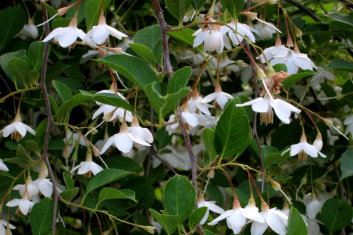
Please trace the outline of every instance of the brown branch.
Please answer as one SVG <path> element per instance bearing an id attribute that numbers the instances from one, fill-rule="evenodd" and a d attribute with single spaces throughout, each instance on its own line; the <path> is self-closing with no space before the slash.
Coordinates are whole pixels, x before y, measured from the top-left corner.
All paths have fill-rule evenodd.
<path id="1" fill-rule="evenodd" d="M 49 53 L 49 41 L 45 45 L 43 55 L 42 66 L 40 76 L 40 86 L 43 92 L 46 110 L 47 116 L 47 123 L 44 140 L 43 147 L 43 151 L 42 158 L 45 163 L 49 173 L 49 176 L 52 182 L 53 186 L 54 205 L 53 209 L 52 228 L 52 234 L 55 235 L 56 233 L 56 224 L 57 216 L 58 200 L 59 192 L 58 194 L 57 184 L 55 180 L 53 171 L 49 161 L 48 154 L 48 148 L 51 128 L 53 121 L 49 97 L 46 85 L 46 79 L 47 65 Z M 46 9 L 42 4 L 42 8 L 43 20 L 44 22 L 48 20 L 48 14 Z M 46 36 L 50 33 L 49 25 L 45 23 L 44 27 L 44 31 Z"/>
<path id="2" fill-rule="evenodd" d="M 300 3 L 294 0 L 284 0 L 287 2 L 295 6 L 299 9 L 303 11 L 313 19 L 318 22 L 321 21 L 319 17 L 311 10 Z"/>

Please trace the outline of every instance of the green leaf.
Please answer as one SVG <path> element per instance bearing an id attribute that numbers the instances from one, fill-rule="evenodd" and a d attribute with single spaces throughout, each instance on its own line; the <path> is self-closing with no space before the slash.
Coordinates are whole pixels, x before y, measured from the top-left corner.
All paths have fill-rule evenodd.
<path id="1" fill-rule="evenodd" d="M 135 202 L 137 202 L 135 198 L 135 192 L 132 190 L 127 189 L 123 189 L 119 190 L 114 188 L 110 188 L 106 187 L 101 190 L 98 197 L 98 202 L 96 208 L 97 208 L 99 204 L 106 200 L 113 199 L 126 199 L 131 200 Z"/>
<path id="2" fill-rule="evenodd" d="M 205 166 L 210 166 L 217 157 L 217 153 L 215 149 L 214 142 L 215 144 L 214 138 L 215 140 L 215 130 L 209 128 L 205 128 L 202 133 L 202 137 L 205 148 L 208 158 L 203 160 L 205 161 L 204 162 Z"/>
<path id="3" fill-rule="evenodd" d="M 188 82 L 192 72 L 192 68 L 190 66 L 186 66 L 176 71 L 171 78 L 168 83 L 167 88 L 167 93 L 173 93 L 177 92 L 181 89 L 187 86 Z"/>
<path id="4" fill-rule="evenodd" d="M 325 15 L 327 17 L 334 20 L 342 23 L 349 27 L 353 27 L 353 18 L 351 16 L 347 15 L 340 14 L 336 13 L 332 13 Z"/>
<path id="5" fill-rule="evenodd" d="M 25 59 L 19 58 L 13 58 L 9 60 L 8 65 L 8 66 L 14 75 L 14 82 L 17 87 L 25 86 L 26 83 L 27 85 L 27 77 L 28 73 L 30 70 L 29 66 Z"/>
<path id="6" fill-rule="evenodd" d="M 281 72 L 282 71 L 287 72 L 288 70 L 287 71 L 287 66 L 284 64 L 277 64 L 273 66 L 273 68 L 275 71 L 276 72 Z"/>
<path id="7" fill-rule="evenodd" d="M 290 210 L 288 224 L 288 229 L 286 235 L 296 235 L 300 234 L 303 235 L 307 234 L 307 227 L 305 222 L 300 214 L 296 208 L 292 207 Z"/>
<path id="8" fill-rule="evenodd" d="M 79 191 L 79 187 L 75 187 L 75 188 L 68 189 L 62 192 L 61 195 L 62 196 L 66 199 L 64 200 L 71 201 L 75 198 Z"/>
<path id="9" fill-rule="evenodd" d="M 190 229 L 192 229 L 198 224 L 199 224 L 205 215 L 207 211 L 207 207 L 201 207 L 197 209 L 190 215 L 188 223 Z"/>
<path id="10" fill-rule="evenodd" d="M 173 215 L 169 215 L 161 214 L 156 211 L 152 209 L 149 209 L 150 212 L 157 221 L 167 233 L 168 235 L 173 233 L 176 229 L 178 226 L 178 216 Z"/>
<path id="11" fill-rule="evenodd" d="M 178 20 L 180 24 L 182 24 L 184 15 L 190 6 L 191 6 L 192 2 L 191 0 L 165 0 L 166 7 L 167 9 L 171 14 L 174 17 Z"/>
<path id="12" fill-rule="evenodd" d="M 48 198 L 44 198 L 34 205 L 31 211 L 29 218 L 30 223 L 33 235 L 46 235 L 50 234 L 51 227 L 53 215 L 54 202 L 52 199 Z"/>
<path id="13" fill-rule="evenodd" d="M 92 0 L 85 0 L 84 5 L 84 13 L 86 24 L 86 28 L 88 32 L 92 27 L 93 26 L 98 24 L 98 21 L 101 13 L 102 7 L 102 1 Z"/>
<path id="14" fill-rule="evenodd" d="M 71 99 L 73 95 L 71 89 L 65 84 L 59 81 L 54 80 L 53 79 L 52 84 L 62 101 L 65 101 Z"/>
<path id="15" fill-rule="evenodd" d="M 154 71 L 143 61 L 136 57 L 122 54 L 120 55 L 112 55 L 104 57 L 100 59 L 94 60 L 101 63 L 117 71 L 127 78 L 141 89 L 145 91 L 147 85 L 153 82 L 157 81 L 157 77 Z"/>
<path id="16" fill-rule="evenodd" d="M 175 39 L 176 39 L 181 42 L 189 46 L 193 46 L 194 36 L 192 36 L 194 32 L 194 31 L 189 28 L 186 28 L 186 29 L 178 31 L 172 31 L 168 32 L 168 35 Z"/>
<path id="17" fill-rule="evenodd" d="M 193 187 L 187 178 L 183 176 L 179 175 L 175 175 L 174 177 L 169 180 L 164 187 L 163 200 L 165 208 L 170 215 L 177 215 L 179 218 L 179 222 L 182 223 L 192 212 L 195 206 L 196 198 L 196 193 Z"/>
<path id="18" fill-rule="evenodd" d="M 353 70 L 353 63 L 350 62 L 342 59 L 336 59 L 332 61 L 327 67 L 329 69 L 334 69 L 348 71 L 352 72 Z"/>
<path id="19" fill-rule="evenodd" d="M 138 31 L 134 37 L 134 43 L 137 43 L 145 46 L 150 49 L 156 59 L 155 59 L 158 64 L 162 64 L 162 56 L 163 52 L 162 47 L 162 42 L 160 26 L 158 25 L 153 25 L 142 29 Z"/>
<path id="20" fill-rule="evenodd" d="M 349 177 L 353 175 L 353 150 L 348 149 L 348 150 L 345 151 L 342 156 L 341 161 L 340 167 L 341 171 L 341 175 L 340 180 L 342 180 L 345 178 Z"/>
<path id="21" fill-rule="evenodd" d="M 352 218 L 352 207 L 346 201 L 339 199 L 330 199 L 325 202 L 325 203 L 322 208 L 321 213 L 321 220 L 325 225 L 330 234 L 333 234 L 333 232 L 337 231 L 349 225 Z"/>
<path id="22" fill-rule="evenodd" d="M 156 59 L 151 49 L 144 45 L 137 43 L 130 43 L 129 45 L 132 50 L 143 59 L 147 62 L 153 66 L 151 67 L 155 67 L 156 63 Z"/>
<path id="23" fill-rule="evenodd" d="M 70 115 L 72 109 L 77 106 L 91 99 L 90 97 L 85 96 L 81 94 L 76 94 L 71 98 L 67 100 L 60 106 L 58 111 L 57 114 L 57 119 L 58 121 L 62 121 Z"/>
<path id="24" fill-rule="evenodd" d="M 12 52 L 4 54 L 0 56 L 0 65 L 2 69 L 9 78 L 14 82 L 14 76 L 15 76 L 11 69 L 9 68 L 8 63 L 12 58 L 21 58 L 25 56 L 26 55 L 26 51 L 24 50 L 20 50 L 18 51 Z"/>
<path id="25" fill-rule="evenodd" d="M 20 32 L 24 25 L 26 21 L 26 14 L 23 8 L 18 4 L 17 7 L 9 7 L 5 9 L 0 11 L 0 21 L 2 26 L 0 32 L 0 52 L 8 45 L 15 36 L 16 34 Z"/>
<path id="26" fill-rule="evenodd" d="M 41 68 L 42 64 L 43 53 L 44 49 L 44 43 L 40 41 L 36 41 L 30 44 L 28 51 L 28 62 L 29 64 L 33 69 L 34 70 L 39 72 Z"/>
<path id="27" fill-rule="evenodd" d="M 158 115 L 160 119 L 160 120 L 164 118 L 164 116 L 168 114 L 170 112 L 175 109 L 180 100 L 184 97 L 190 92 L 190 88 L 183 88 L 178 91 L 178 92 L 167 94 L 169 95 L 163 96 L 158 92 L 158 91 L 156 87 L 156 83 L 153 83 L 146 86 L 146 94 L 151 104 L 151 105 Z"/>
<path id="28" fill-rule="evenodd" d="M 57 18 L 53 20 L 52 23 L 52 29 L 54 29 L 60 27 L 67 27 L 69 24 L 71 20 L 71 18 Z"/>
<path id="29" fill-rule="evenodd" d="M 198 10 L 205 4 L 206 0 L 192 0 L 192 5 L 195 10 Z"/>
<path id="30" fill-rule="evenodd" d="M 234 105 L 240 101 L 237 97 L 230 102 L 226 105 L 225 109 L 218 122 L 216 127 L 215 136 L 215 145 L 217 152 L 223 157 L 227 157 L 242 153 L 250 143 L 250 124 L 247 115 L 242 107 L 237 107 Z"/>
<path id="31" fill-rule="evenodd" d="M 86 188 L 85 196 L 86 196 L 91 192 L 96 189 L 110 183 L 114 182 L 131 174 L 133 173 L 123 170 L 119 169 L 115 169 L 109 168 L 111 169 L 106 169 L 100 172 L 92 178 L 89 181 Z"/>
<path id="32" fill-rule="evenodd" d="M 63 174 L 63 178 L 66 186 L 69 190 L 70 189 L 74 188 L 74 181 L 70 174 L 65 172 Z"/>
<path id="33" fill-rule="evenodd" d="M 221 0 L 221 3 L 223 7 L 224 8 L 228 11 L 233 18 L 236 19 L 238 18 L 239 14 L 243 8 L 245 3 L 245 0 Z"/>
<path id="34" fill-rule="evenodd" d="M 305 70 L 295 74 L 294 74 L 285 79 L 282 83 L 287 91 L 295 84 L 301 80 L 301 79 L 312 76 L 316 74 L 314 71 L 306 70 Z"/>

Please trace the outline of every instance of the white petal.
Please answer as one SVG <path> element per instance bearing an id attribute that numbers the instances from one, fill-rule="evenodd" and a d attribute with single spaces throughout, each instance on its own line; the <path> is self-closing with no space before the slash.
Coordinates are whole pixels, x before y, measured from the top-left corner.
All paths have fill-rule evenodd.
<path id="1" fill-rule="evenodd" d="M 10 207 L 14 207 L 19 205 L 19 200 L 21 199 L 14 199 L 12 200 L 7 202 L 6 206 Z"/>
<path id="2" fill-rule="evenodd" d="M 296 155 L 303 150 L 303 145 L 302 143 L 298 143 L 298 144 L 291 145 L 290 152 L 290 156 L 294 156 Z"/>
<path id="3" fill-rule="evenodd" d="M 93 162 L 91 162 L 90 165 L 90 169 L 94 176 L 95 175 L 99 173 L 99 172 L 103 171 L 103 168 L 97 164 Z"/>
<path id="4" fill-rule="evenodd" d="M 198 121 L 196 116 L 188 112 L 182 112 L 182 116 L 186 123 L 192 127 L 196 127 L 198 125 Z"/>
<path id="5" fill-rule="evenodd" d="M 12 123 L 6 126 L 5 127 L 2 131 L 3 132 L 3 136 L 6 137 L 7 137 L 11 134 L 16 130 L 15 125 L 15 123 Z"/>
<path id="6" fill-rule="evenodd" d="M 47 42 L 51 40 L 55 37 L 59 35 L 60 34 L 62 34 L 65 30 L 65 28 L 63 27 L 59 27 L 55 29 L 51 32 L 41 41 L 46 42 Z"/>
<path id="7" fill-rule="evenodd" d="M 254 221 L 261 223 L 265 222 L 264 218 L 263 218 L 259 212 L 258 208 L 255 206 L 246 206 L 245 208 L 241 210 L 241 213 L 247 218 Z"/>
<path id="8" fill-rule="evenodd" d="M 269 212 L 266 217 L 266 221 L 269 227 L 275 232 L 280 235 L 285 235 L 286 233 L 286 228 L 284 223 L 280 217 L 270 212 Z"/>
<path id="9" fill-rule="evenodd" d="M 206 31 L 202 31 L 202 29 L 197 30 L 193 35 L 194 36 L 195 36 L 194 42 L 193 45 L 194 48 L 200 45 L 204 42 L 207 32 Z"/>
<path id="10" fill-rule="evenodd" d="M 214 100 L 215 100 L 219 93 L 215 92 L 213 93 L 212 93 L 208 95 L 203 98 L 204 102 L 208 103 Z"/>
<path id="11" fill-rule="evenodd" d="M 115 135 L 114 135 L 107 140 L 102 149 L 100 152 L 101 155 L 105 153 L 105 152 L 115 141 L 114 139 L 117 134 Z"/>
<path id="12" fill-rule="evenodd" d="M 123 38 L 121 37 L 128 37 L 127 35 L 123 33 L 108 25 L 106 25 L 106 27 L 109 31 L 112 36 L 120 40 L 121 39 Z"/>
<path id="13" fill-rule="evenodd" d="M 81 40 L 85 40 L 83 39 L 87 36 L 86 35 L 81 29 L 76 28 L 76 34 Z"/>
<path id="14" fill-rule="evenodd" d="M 25 127 L 23 123 L 21 122 L 15 122 L 15 129 L 19 132 L 22 137 L 25 137 L 26 133 L 27 132 Z"/>
<path id="15" fill-rule="evenodd" d="M 9 171 L 8 167 L 6 166 L 2 159 L 0 159 L 0 170 L 3 171 Z"/>
<path id="16" fill-rule="evenodd" d="M 325 158 L 328 157 L 324 154 L 320 152 L 317 153 L 322 157 Z"/>
<path id="17" fill-rule="evenodd" d="M 318 157 L 318 151 L 315 146 L 311 145 L 307 143 L 304 143 L 303 145 L 303 149 L 305 153 L 306 153 L 310 156 L 314 158 Z"/>
<path id="18" fill-rule="evenodd" d="M 87 173 L 91 170 L 90 165 L 91 167 L 90 162 L 88 162 L 84 161 L 86 162 L 81 162 L 77 174 L 82 175 Z"/>
<path id="19" fill-rule="evenodd" d="M 108 28 L 105 27 L 105 25 L 96 25 L 98 26 L 93 26 L 91 32 L 90 30 L 89 34 L 94 42 L 98 45 L 100 45 L 104 43 L 108 38 L 109 36 L 109 32 Z"/>
<path id="20" fill-rule="evenodd" d="M 50 181 L 49 179 L 43 179 L 38 183 L 38 187 L 41 193 L 46 197 L 51 197 L 51 196 L 53 192 L 53 185 Z"/>
<path id="21" fill-rule="evenodd" d="M 228 227 L 229 227 L 234 231 L 232 232 L 236 234 L 240 233 L 246 222 L 246 218 L 242 215 L 241 211 L 241 207 L 240 209 L 233 209 L 233 213 L 228 217 L 227 216 L 227 221 Z"/>
<path id="22" fill-rule="evenodd" d="M 33 135 L 37 134 L 36 133 L 31 127 L 25 124 L 24 125 L 27 131 L 31 133 Z"/>
<path id="23" fill-rule="evenodd" d="M 266 230 L 268 226 L 268 224 L 266 223 L 253 222 L 251 228 L 251 235 L 262 235 Z"/>
<path id="24" fill-rule="evenodd" d="M 118 149 L 120 151 L 124 153 L 129 153 L 133 146 L 133 143 L 129 136 L 128 137 L 128 133 L 119 133 L 115 135 L 117 136 L 116 137 L 114 141 L 115 145 Z"/>
<path id="25" fill-rule="evenodd" d="M 76 41 L 77 37 L 78 36 L 76 32 L 76 28 L 74 27 L 66 27 L 62 32 L 62 33 L 57 35 L 55 38 L 55 40 L 59 43 L 61 47 L 65 48 L 71 45 Z"/>
<path id="26" fill-rule="evenodd" d="M 34 202 L 28 200 L 22 199 L 21 199 L 19 203 L 19 208 L 23 215 L 27 215 L 33 206 L 34 204 Z"/>
<path id="27" fill-rule="evenodd" d="M 138 136 L 136 136 L 130 133 L 127 133 L 127 134 L 132 141 L 138 144 L 144 145 L 146 146 L 150 146 L 150 144 L 145 141 Z"/>
<path id="28" fill-rule="evenodd" d="M 233 210 L 228 210 L 226 211 L 219 216 L 209 223 L 207 224 L 210 225 L 215 225 L 220 221 L 226 218 L 232 214 L 233 212 Z"/>
<path id="29" fill-rule="evenodd" d="M 204 205 L 210 210 L 213 212 L 220 214 L 222 214 L 224 211 L 225 210 L 214 203 L 216 202 L 210 201 L 204 201 Z"/>
<path id="30" fill-rule="evenodd" d="M 204 216 L 200 222 L 201 226 L 202 225 L 206 223 L 209 216 L 209 210 L 208 207 Z"/>

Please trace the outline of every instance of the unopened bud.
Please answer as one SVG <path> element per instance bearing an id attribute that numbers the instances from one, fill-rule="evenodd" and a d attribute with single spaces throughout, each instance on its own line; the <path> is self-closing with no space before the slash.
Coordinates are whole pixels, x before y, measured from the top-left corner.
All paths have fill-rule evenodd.
<path id="1" fill-rule="evenodd" d="M 289 35 L 287 39 L 286 45 L 288 46 L 286 47 L 293 47 L 294 45 L 293 41 L 290 35 Z"/>
<path id="2" fill-rule="evenodd" d="M 207 177 L 207 178 L 211 179 L 214 178 L 215 173 L 213 168 L 208 172 Z"/>
<path id="3" fill-rule="evenodd" d="M 320 132 L 318 132 L 318 133 L 314 142 L 313 141 L 313 145 L 318 151 L 322 151 L 321 150 L 323 146 L 322 136 Z"/>
<path id="4" fill-rule="evenodd" d="M 270 4 L 271 5 L 279 3 L 278 2 L 278 0 L 266 0 L 266 4 Z"/>
<path id="5" fill-rule="evenodd" d="M 71 4 L 70 6 L 63 7 L 58 9 L 57 12 L 58 15 L 61 16 L 67 13 L 67 11 L 71 8 Z"/>
<path id="6" fill-rule="evenodd" d="M 251 20 L 255 20 L 257 17 L 257 13 L 248 11 L 246 12 L 242 12 L 241 14 L 245 16 L 249 19 Z"/>
<path id="7" fill-rule="evenodd" d="M 257 77 L 261 82 L 261 80 L 265 80 L 267 79 L 267 75 L 266 74 L 261 68 L 257 67 L 256 69 L 256 73 Z"/>
<path id="8" fill-rule="evenodd" d="M 329 119 L 325 118 L 322 119 L 324 123 L 328 126 L 332 126 L 333 125 L 333 121 Z"/>
<path id="9" fill-rule="evenodd" d="M 295 27 L 295 36 L 298 37 L 302 37 L 303 33 L 298 27 Z"/>
<path id="10" fill-rule="evenodd" d="M 91 145 L 94 156 L 97 157 L 100 155 L 100 150 L 92 144 L 93 145 Z"/>
<path id="11" fill-rule="evenodd" d="M 275 191 L 279 191 L 281 189 L 281 185 L 277 182 L 271 179 L 270 182 L 270 183 L 272 187 Z"/>

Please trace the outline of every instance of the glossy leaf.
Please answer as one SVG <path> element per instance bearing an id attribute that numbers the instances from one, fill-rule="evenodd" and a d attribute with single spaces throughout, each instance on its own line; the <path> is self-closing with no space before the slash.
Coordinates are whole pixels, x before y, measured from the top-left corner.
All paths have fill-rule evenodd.
<path id="1" fill-rule="evenodd" d="M 106 187 L 101 190 L 98 197 L 98 202 L 96 207 L 98 207 L 99 204 L 106 200 L 113 199 L 126 199 L 131 200 L 135 202 L 137 202 L 135 198 L 135 192 L 131 190 L 127 189 L 122 189 L 120 190 L 113 188 Z"/>
<path id="2" fill-rule="evenodd" d="M 87 31 L 91 29 L 92 27 L 93 26 L 98 24 L 98 22 L 101 12 L 102 3 L 101 1 L 93 0 L 85 0 L 84 5 L 84 13 Z"/>
<path id="3" fill-rule="evenodd" d="M 191 6 L 192 2 L 191 0 L 165 0 L 166 7 L 167 9 L 171 14 L 174 17 L 180 22 L 178 23 L 182 23 L 183 18 L 186 12 L 190 6 Z"/>
<path id="4" fill-rule="evenodd" d="M 314 71 L 306 70 L 304 71 L 302 71 L 296 74 L 294 74 L 285 79 L 282 83 L 287 91 L 294 85 L 301 80 L 305 78 L 310 77 L 316 74 Z"/>
<path id="5" fill-rule="evenodd" d="M 167 233 L 168 235 L 173 233 L 177 228 L 178 226 L 178 216 L 172 215 L 161 214 L 156 211 L 152 209 L 149 209 L 150 212 L 157 221 Z"/>
<path id="6" fill-rule="evenodd" d="M 30 214 L 29 219 L 33 235 L 45 235 L 50 234 L 51 227 L 53 215 L 54 201 L 49 198 L 45 198 L 40 200 L 40 202 L 36 203 L 33 207 Z"/>
<path id="7" fill-rule="evenodd" d="M 183 30 L 177 31 L 172 31 L 168 32 L 168 35 L 175 39 L 176 39 L 181 42 L 187 45 L 192 47 L 193 46 L 194 36 L 192 36 L 194 32 L 194 31 L 188 28 Z"/>
<path id="8" fill-rule="evenodd" d="M 52 82 L 53 86 L 58 94 L 62 101 L 65 101 L 73 97 L 72 92 L 70 88 L 65 84 L 59 81 L 53 80 Z"/>
<path id="9" fill-rule="evenodd" d="M 10 68 L 9 69 L 8 62 L 13 58 L 21 58 L 25 56 L 26 55 L 26 51 L 24 50 L 20 50 L 18 51 L 12 52 L 4 54 L 0 56 L 0 65 L 2 69 L 9 78 L 13 81 L 14 81 L 14 74 Z"/>
<path id="10" fill-rule="evenodd" d="M 300 214 L 296 208 L 292 207 L 290 210 L 288 222 L 288 229 L 286 235 L 308 234 L 307 233 L 307 227 L 305 222 Z"/>
<path id="11" fill-rule="evenodd" d="M 215 149 L 214 142 L 215 144 L 215 130 L 209 128 L 205 128 L 202 133 L 202 138 L 208 158 L 206 159 L 204 159 L 204 163 L 206 166 L 210 166 L 216 158 L 217 157 L 217 153 Z"/>
<path id="12" fill-rule="evenodd" d="M 192 5 L 195 10 L 199 10 L 206 2 L 206 0 L 192 0 Z"/>
<path id="13" fill-rule="evenodd" d="M 74 188 L 74 181 L 70 174 L 65 172 L 63 174 L 63 178 L 66 186 L 69 190 L 70 189 Z"/>
<path id="14" fill-rule="evenodd" d="M 326 201 L 321 210 L 321 220 L 325 225 L 330 234 L 332 234 L 337 231 L 349 225 L 352 218 L 352 206 L 347 203 L 346 201 L 339 199 L 330 199 Z"/>
<path id="15" fill-rule="evenodd" d="M 188 66 L 186 66 L 176 71 L 171 78 L 168 83 L 167 88 L 167 93 L 173 93 L 177 92 L 181 89 L 186 87 L 187 85 L 192 72 L 192 68 Z"/>
<path id="16" fill-rule="evenodd" d="M 161 31 L 159 26 L 157 25 L 153 25 L 142 29 L 138 31 L 134 37 L 134 43 L 137 43 L 145 46 L 150 49 L 152 53 L 156 59 L 157 64 L 161 64 L 163 51 L 162 50 L 162 44 Z"/>
<path id="17" fill-rule="evenodd" d="M 138 55 L 152 66 L 155 67 L 156 61 L 156 59 L 151 49 L 144 45 L 137 43 L 130 43 L 129 45 L 132 50 Z"/>
<path id="18" fill-rule="evenodd" d="M 39 41 L 36 41 L 30 44 L 28 51 L 28 62 L 29 64 L 33 69 L 34 70 L 39 72 L 41 68 L 44 49 L 44 43 Z"/>
<path id="19" fill-rule="evenodd" d="M 342 156 L 341 161 L 340 167 L 341 171 L 341 175 L 340 179 L 343 180 L 343 179 L 348 177 L 353 176 L 353 150 L 348 149 L 348 150 L 345 151 Z"/>
<path id="20" fill-rule="evenodd" d="M 72 109 L 81 104 L 91 99 L 90 97 L 85 96 L 81 94 L 76 94 L 71 98 L 67 100 L 60 106 L 58 111 L 57 112 L 57 120 L 62 121 L 70 115 Z"/>
<path id="21" fill-rule="evenodd" d="M 190 229 L 192 229 L 198 224 L 199 224 L 205 215 L 207 210 L 207 207 L 202 207 L 197 209 L 190 215 L 190 217 L 188 223 Z"/>
<path id="22" fill-rule="evenodd" d="M 245 0 L 221 0 L 221 3 L 223 7 L 224 8 L 228 11 L 233 18 L 236 19 L 238 18 L 239 14 L 243 8 L 245 3 Z"/>
<path id="23" fill-rule="evenodd" d="M 61 195 L 62 196 L 66 199 L 64 200 L 71 201 L 77 196 L 77 195 L 79 191 L 79 187 L 75 187 L 75 188 L 68 189 L 62 192 Z"/>
<path id="24" fill-rule="evenodd" d="M 14 76 L 14 83 L 15 83 L 17 87 L 24 87 L 28 82 L 27 77 L 30 70 L 30 68 L 28 64 L 25 59 L 19 58 L 13 58 L 9 60 L 8 65 L 9 68 L 12 72 Z"/>
<path id="25" fill-rule="evenodd" d="M 353 63 L 350 62 L 342 59 L 336 59 L 332 61 L 327 67 L 327 68 L 332 69 L 334 69 L 348 71 L 352 72 L 353 70 Z"/>

